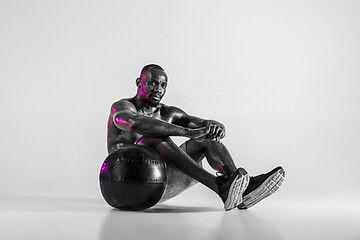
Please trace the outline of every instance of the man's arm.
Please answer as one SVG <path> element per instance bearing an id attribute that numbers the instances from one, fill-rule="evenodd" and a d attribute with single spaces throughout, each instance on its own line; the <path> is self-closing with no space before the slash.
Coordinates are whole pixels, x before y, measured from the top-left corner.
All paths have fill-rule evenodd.
<path id="1" fill-rule="evenodd" d="M 208 128 L 208 133 L 206 137 L 211 139 L 215 139 L 219 141 L 220 139 L 224 138 L 226 134 L 225 130 L 225 126 L 221 123 L 214 120 L 207 120 L 194 116 L 189 115 L 187 114 L 182 110 L 178 108 L 174 107 L 172 107 L 176 113 L 174 119 L 174 124 L 176 124 L 184 127 L 193 128 L 204 127 Z"/>
<path id="2" fill-rule="evenodd" d="M 141 115 L 137 113 L 133 104 L 125 100 L 117 103 L 116 110 L 113 114 L 113 121 L 116 126 L 120 129 L 131 132 L 135 132 L 142 135 L 147 136 L 157 137 L 159 138 L 171 136 L 182 136 L 192 138 L 198 138 L 203 136 L 207 134 L 207 127 L 191 128 L 182 126 L 166 122 L 162 120 L 151 117 Z"/>

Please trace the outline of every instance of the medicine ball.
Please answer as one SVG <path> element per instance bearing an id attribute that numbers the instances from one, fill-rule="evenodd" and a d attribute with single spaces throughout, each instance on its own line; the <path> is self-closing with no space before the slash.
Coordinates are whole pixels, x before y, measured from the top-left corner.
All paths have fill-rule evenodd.
<path id="1" fill-rule="evenodd" d="M 166 174 L 166 167 L 165 163 L 161 162 L 159 156 L 153 149 L 143 146 L 133 145 L 135 146 L 126 146 L 110 154 L 105 160 L 102 166 L 99 178 L 101 191 L 106 202 L 112 207 L 124 210 L 144 210 L 153 206 L 160 200 L 165 190 L 167 177 Z"/>

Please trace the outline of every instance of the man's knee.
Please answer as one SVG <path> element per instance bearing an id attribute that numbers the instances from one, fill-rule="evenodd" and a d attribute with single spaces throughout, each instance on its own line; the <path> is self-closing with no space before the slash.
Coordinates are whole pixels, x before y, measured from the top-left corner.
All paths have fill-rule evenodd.
<path id="1" fill-rule="evenodd" d="M 135 143 L 138 145 L 144 145 L 149 147 L 156 148 L 160 145 L 166 144 L 173 141 L 169 138 L 171 137 L 159 138 L 147 136 L 143 136 Z"/>
<path id="2" fill-rule="evenodd" d="M 218 142 L 211 139 L 206 139 L 202 141 L 197 141 L 193 139 L 190 139 L 188 142 L 188 146 L 193 149 L 198 149 L 198 150 L 202 149 L 204 152 L 206 148 L 211 148 L 215 146 L 213 145 L 219 144 Z"/>

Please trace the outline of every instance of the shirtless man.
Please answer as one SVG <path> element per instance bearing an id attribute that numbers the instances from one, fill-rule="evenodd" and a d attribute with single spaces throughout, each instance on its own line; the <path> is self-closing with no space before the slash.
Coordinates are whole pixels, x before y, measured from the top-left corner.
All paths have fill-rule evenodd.
<path id="1" fill-rule="evenodd" d="M 111 153 L 128 145 L 134 145 L 150 147 L 158 153 L 161 161 L 166 162 L 167 168 L 167 185 L 161 201 L 165 201 L 177 195 L 198 182 L 203 184 L 219 195 L 223 202 L 226 211 L 235 208 L 244 209 L 249 208 L 271 194 L 278 189 L 284 179 L 285 173 L 282 167 L 278 167 L 267 173 L 254 177 L 250 177 L 244 168 L 237 168 L 229 152 L 219 139 L 225 138 L 225 128 L 223 124 L 213 120 L 207 120 L 186 114 L 183 110 L 173 106 L 168 106 L 160 102 L 166 91 L 168 80 L 167 75 L 161 67 L 151 63 L 142 69 L 140 77 L 136 79 L 137 92 L 134 97 L 119 100 L 112 105 L 108 123 L 108 152 Z M 182 136 L 190 139 L 179 147 L 171 140 L 170 136 Z M 202 161 L 204 157 L 212 168 L 218 172 L 217 176 L 210 173 L 202 167 Z"/>

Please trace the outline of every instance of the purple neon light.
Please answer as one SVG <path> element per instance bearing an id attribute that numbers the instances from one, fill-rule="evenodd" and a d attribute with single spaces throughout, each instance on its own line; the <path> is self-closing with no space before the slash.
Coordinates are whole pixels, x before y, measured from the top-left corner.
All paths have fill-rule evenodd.
<path id="1" fill-rule="evenodd" d="M 102 174 L 106 169 L 107 165 L 107 161 L 106 163 L 105 161 L 102 167 L 101 172 Z"/>
<path id="2" fill-rule="evenodd" d="M 139 99 L 141 95 L 144 99 L 149 99 L 149 93 L 148 93 L 146 88 L 146 84 L 142 84 L 140 90 L 139 88 L 139 93 L 137 97 Z M 148 77 L 143 75 L 142 74 L 141 79 L 146 78 Z"/>
<path id="3" fill-rule="evenodd" d="M 130 127 L 131 127 L 131 124 L 129 122 L 122 119 L 116 117 L 115 120 L 116 122 L 126 124 Z"/>
<path id="4" fill-rule="evenodd" d="M 144 138 L 140 138 L 136 143 L 138 145 L 142 145 L 142 144 L 144 140 Z"/>
<path id="5" fill-rule="evenodd" d="M 220 164 L 217 164 L 219 168 L 223 171 L 224 174 L 226 174 L 225 170 L 223 168 Z"/>

